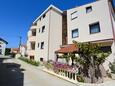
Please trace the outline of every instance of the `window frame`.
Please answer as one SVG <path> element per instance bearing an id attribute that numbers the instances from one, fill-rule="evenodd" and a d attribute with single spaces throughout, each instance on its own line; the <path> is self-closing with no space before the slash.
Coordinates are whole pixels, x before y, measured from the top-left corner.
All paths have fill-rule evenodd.
<path id="1" fill-rule="evenodd" d="M 41 30 L 39 27 L 39 34 Z"/>
<path id="2" fill-rule="evenodd" d="M 37 35 L 36 31 L 38 30 L 36 28 L 31 30 L 32 36 L 36 36 Z"/>
<path id="3" fill-rule="evenodd" d="M 92 10 L 92 6 L 88 6 L 87 8 L 86 6 L 86 12 L 87 14 L 91 12 L 92 12 L 93 8 Z M 89 10 L 91 11 L 88 11 Z"/>
<path id="4" fill-rule="evenodd" d="M 43 16 L 43 20 L 46 16 L 46 14 L 43 14 L 42 18 Z"/>
<path id="5" fill-rule="evenodd" d="M 99 33 L 101 32 L 100 23 L 98 22 L 94 22 L 96 23 L 89 24 L 89 28 L 90 34 L 94 34 Z M 91 30 L 94 25 L 98 25 L 98 30 L 99 28 L 98 32 L 91 32 Z"/>
<path id="6" fill-rule="evenodd" d="M 40 43 L 38 43 L 38 49 L 40 47 Z"/>
<path id="7" fill-rule="evenodd" d="M 71 20 L 73 20 L 77 18 L 79 17 L 77 16 L 73 18 L 72 15 L 74 15 L 74 14 L 79 12 L 75 11 L 72 13 L 71 14 Z"/>
<path id="8" fill-rule="evenodd" d="M 45 26 L 46 25 L 42 26 L 42 32 L 41 30 L 42 33 L 45 32 Z"/>
<path id="9" fill-rule="evenodd" d="M 41 49 L 44 49 L 44 42 L 41 42 Z"/>
<path id="10" fill-rule="evenodd" d="M 72 34 L 72 38 L 76 38 L 79 37 L 79 31 L 77 27 L 75 30 L 74 28 L 71 32 Z M 76 30 L 78 35 L 74 37 L 73 34 Z"/>

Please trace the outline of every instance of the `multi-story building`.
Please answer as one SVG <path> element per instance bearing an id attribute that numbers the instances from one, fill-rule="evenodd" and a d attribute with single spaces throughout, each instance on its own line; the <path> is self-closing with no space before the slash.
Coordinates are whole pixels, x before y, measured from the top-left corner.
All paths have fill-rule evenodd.
<path id="1" fill-rule="evenodd" d="M 6 46 L 8 43 L 8 42 L 1 38 L 0 39 L 0 55 L 5 55 L 5 52 Z"/>
<path id="2" fill-rule="evenodd" d="M 63 21 L 62 17 L 63 11 L 62 11 L 56 7 L 52 5 L 51 5 L 33 22 L 33 24 L 30 29 L 28 33 L 27 49 L 28 56 L 30 59 L 34 59 L 38 61 L 39 60 L 43 61 L 43 60 L 47 61 L 48 60 L 55 60 L 55 51 L 60 48 L 60 45 L 62 45 L 62 19 Z"/>
<path id="3" fill-rule="evenodd" d="M 113 40 L 115 37 L 114 31 L 115 25 L 115 13 L 114 13 L 115 11 L 112 4 L 112 0 L 97 0 L 97 1 L 84 5 L 80 6 L 67 10 L 67 24 L 68 44 L 72 44 L 73 39 L 74 40 L 80 42 L 90 42 L 101 43 L 103 47 L 101 48 L 105 48 L 102 50 L 107 50 L 107 51 L 111 49 L 111 46 L 113 42 Z"/>
<path id="4" fill-rule="evenodd" d="M 84 5 L 69 9 L 66 11 L 62 11 L 56 7 L 52 5 L 47 8 L 33 23 L 28 33 L 28 37 L 27 48 L 28 56 L 30 59 L 41 60 L 55 60 L 56 58 L 55 51 L 56 51 L 60 48 L 60 44 L 61 45 L 73 44 L 73 40 L 80 42 L 87 42 L 100 43 L 102 46 L 102 50 L 106 51 L 110 51 L 111 50 L 111 46 L 113 42 L 114 39 L 115 41 L 115 9 L 114 11 L 112 0 L 97 0 L 97 1 Z M 68 49 L 74 49 L 69 46 L 69 48 L 66 49 L 67 48 L 64 48 L 63 52 L 68 51 Z M 68 46 L 62 46 L 62 48 L 64 47 L 68 47 Z"/>

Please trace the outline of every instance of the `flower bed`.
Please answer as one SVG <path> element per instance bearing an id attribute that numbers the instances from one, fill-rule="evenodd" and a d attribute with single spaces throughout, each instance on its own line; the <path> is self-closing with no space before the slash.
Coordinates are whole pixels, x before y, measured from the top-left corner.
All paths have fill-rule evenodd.
<path id="1" fill-rule="evenodd" d="M 48 62 L 50 63 L 45 63 L 45 66 L 47 69 L 52 71 L 55 72 L 55 73 L 68 78 L 74 80 L 81 82 L 84 82 L 84 80 L 82 76 L 78 74 L 78 68 L 80 67 L 76 66 L 73 67 L 71 66 L 70 65 L 57 62 Z"/>

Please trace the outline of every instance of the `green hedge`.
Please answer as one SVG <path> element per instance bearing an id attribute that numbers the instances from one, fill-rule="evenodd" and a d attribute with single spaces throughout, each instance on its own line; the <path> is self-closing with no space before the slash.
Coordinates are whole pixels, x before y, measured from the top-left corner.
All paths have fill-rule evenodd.
<path id="1" fill-rule="evenodd" d="M 28 59 L 28 58 L 23 57 L 19 57 L 19 59 L 30 64 L 34 65 L 35 66 L 39 66 L 40 63 L 36 61 Z"/>
<path id="2" fill-rule="evenodd" d="M 115 62 L 111 64 L 110 65 L 111 72 L 115 74 Z"/>

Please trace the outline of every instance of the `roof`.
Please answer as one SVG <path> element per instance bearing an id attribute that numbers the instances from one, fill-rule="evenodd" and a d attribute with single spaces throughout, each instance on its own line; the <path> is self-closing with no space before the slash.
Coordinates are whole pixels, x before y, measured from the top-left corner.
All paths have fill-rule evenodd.
<path id="1" fill-rule="evenodd" d="M 1 38 L 0 37 L 0 41 L 2 41 L 7 44 L 8 44 L 8 42 Z"/>
<path id="2" fill-rule="evenodd" d="M 65 45 L 60 48 L 62 49 L 57 50 L 56 53 L 69 53 L 78 52 L 79 48 L 74 44 L 67 44 L 69 45 Z"/>
<path id="3" fill-rule="evenodd" d="M 19 51 L 19 48 L 12 48 L 12 51 Z"/>
<path id="4" fill-rule="evenodd" d="M 27 46 L 25 45 L 21 45 L 21 47 L 23 47 L 27 48 Z"/>
<path id="5" fill-rule="evenodd" d="M 62 13 L 64 12 L 60 10 L 60 9 L 55 6 L 51 4 L 40 16 L 32 23 L 36 23 L 39 19 L 41 17 L 48 11 L 52 8 L 61 13 Z"/>

